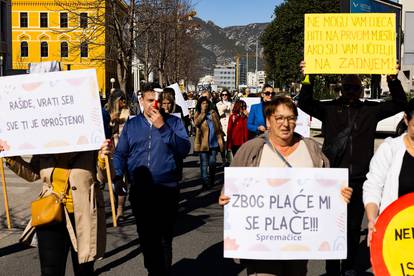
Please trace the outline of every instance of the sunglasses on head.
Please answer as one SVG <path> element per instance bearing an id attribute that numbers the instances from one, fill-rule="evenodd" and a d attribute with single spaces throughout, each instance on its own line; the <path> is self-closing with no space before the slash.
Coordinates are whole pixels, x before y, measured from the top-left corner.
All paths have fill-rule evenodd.
<path id="1" fill-rule="evenodd" d="M 264 92 L 264 95 L 269 96 L 271 95 L 274 96 L 277 94 L 274 92 Z"/>

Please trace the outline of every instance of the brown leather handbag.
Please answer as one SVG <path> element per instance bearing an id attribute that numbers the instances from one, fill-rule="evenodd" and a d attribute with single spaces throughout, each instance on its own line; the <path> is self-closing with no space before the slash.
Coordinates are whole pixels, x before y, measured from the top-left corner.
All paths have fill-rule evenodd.
<path id="1" fill-rule="evenodd" d="M 40 198 L 32 202 L 31 207 L 32 217 L 32 221 L 31 223 L 33 227 L 39 227 L 53 224 L 58 223 L 63 221 L 64 217 L 64 209 L 63 202 L 66 196 L 66 193 L 69 186 L 69 178 L 70 170 L 68 170 L 68 173 L 65 186 L 64 193 L 60 194 L 60 195 L 52 191 L 50 195 Z"/>

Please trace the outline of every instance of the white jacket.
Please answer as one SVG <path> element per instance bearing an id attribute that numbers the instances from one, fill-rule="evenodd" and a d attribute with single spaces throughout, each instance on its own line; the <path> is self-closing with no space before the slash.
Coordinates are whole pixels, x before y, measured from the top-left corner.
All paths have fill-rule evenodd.
<path id="1" fill-rule="evenodd" d="M 380 146 L 374 155 L 370 163 L 370 168 L 363 186 L 363 201 L 365 206 L 369 203 L 375 203 L 379 208 L 381 214 L 386 207 L 398 198 L 399 186 L 399 176 L 402 165 L 403 157 L 407 149 L 404 143 L 403 139 L 406 134 L 404 134 L 396 138 L 387 138 Z"/>

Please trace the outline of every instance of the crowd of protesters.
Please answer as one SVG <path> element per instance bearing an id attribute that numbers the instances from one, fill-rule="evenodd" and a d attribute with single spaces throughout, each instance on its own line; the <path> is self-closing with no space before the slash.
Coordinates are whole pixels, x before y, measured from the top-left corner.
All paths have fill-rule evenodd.
<path id="1" fill-rule="evenodd" d="M 43 195 L 58 191 L 65 193 L 66 223 L 34 229 L 29 223 L 23 238 L 28 239 L 36 233 L 38 240 L 42 275 L 64 275 L 67 254 L 71 250 L 75 275 L 93 275 L 93 261 L 103 256 L 105 244 L 105 228 L 103 222 L 102 193 L 98 186 L 90 186 L 92 182 L 105 182 L 103 174 L 106 164 L 102 161 L 107 154 L 112 158 L 110 165 L 114 173 L 113 180 L 117 197 L 117 220 L 122 222 L 125 202 L 128 195 L 134 217 L 147 271 L 152 276 L 171 275 L 173 232 L 178 209 L 180 182 L 183 176 L 183 160 L 191 152 L 191 137 L 194 136 L 193 152 L 199 156 L 200 170 L 200 184 L 205 191 L 216 185 L 217 155 L 221 157 L 222 166 L 251 167 L 321 167 L 347 168 L 349 172 L 349 186 L 341 190 L 342 197 L 348 203 L 348 257 L 340 262 L 335 260 L 326 261 L 326 275 L 357 275 L 361 272 L 356 261 L 363 217 L 365 210 L 368 218 L 369 242 L 378 216 L 391 202 L 401 196 L 414 191 L 412 167 L 414 163 L 414 101 L 408 102 L 397 75 L 389 75 L 387 79 L 392 99 L 386 102 L 360 101 L 363 90 L 361 79 L 356 75 L 343 76 L 340 98 L 325 102 L 314 100 L 314 77 L 303 75 L 302 88 L 296 105 L 290 97 L 276 94 L 272 86 L 265 84 L 260 93 L 253 95 L 260 97 L 260 102 L 248 108 L 243 93 L 234 93 L 224 90 L 219 93 L 207 91 L 183 93 L 188 114 L 184 117 L 183 108 L 176 103 L 176 91 L 171 88 L 162 88 L 154 83 L 147 83 L 129 108 L 123 91 L 114 90 L 111 94 L 103 112 L 107 139 L 98 153 L 92 152 L 35 156 L 29 163 L 18 157 L 6 158 L 7 165 L 20 176 L 31 181 L 41 178 L 45 180 Z M 241 260 L 247 268 L 248 275 L 307 275 L 307 261 L 253 260 Z M 399 137 L 385 140 L 374 156 L 374 143 L 376 127 L 378 121 L 405 110 L 404 120 L 409 131 Z M 305 138 L 294 132 L 299 108 L 322 121 L 324 140 L 322 148 L 312 138 Z M 223 206 L 231 199 L 222 193 L 218 203 Z M 299 68 L 304 74 L 306 66 L 302 61 Z M 94 190 L 94 198 L 90 197 L 90 189 Z M 163 204 L 154 204 L 155 200 Z"/>

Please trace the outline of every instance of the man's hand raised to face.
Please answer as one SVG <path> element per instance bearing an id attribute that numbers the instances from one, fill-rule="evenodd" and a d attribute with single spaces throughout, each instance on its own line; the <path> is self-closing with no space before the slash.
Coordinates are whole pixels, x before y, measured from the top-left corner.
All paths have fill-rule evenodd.
<path id="1" fill-rule="evenodd" d="M 149 111 L 149 118 L 154 127 L 158 128 L 158 129 L 162 127 L 164 124 L 164 120 L 159 110 L 155 109 L 151 107 Z"/>

